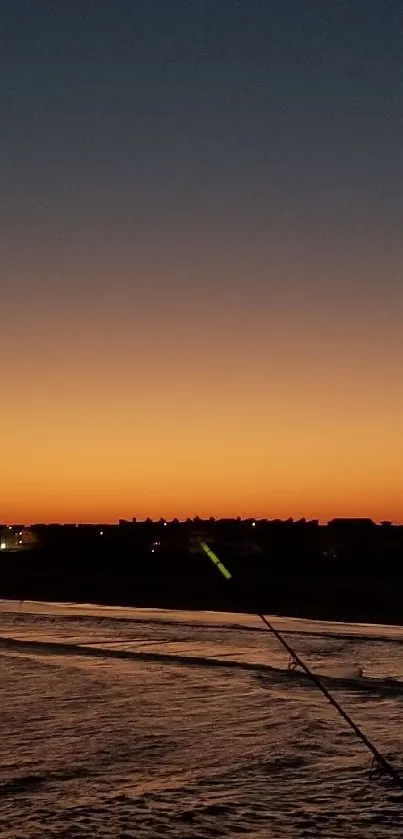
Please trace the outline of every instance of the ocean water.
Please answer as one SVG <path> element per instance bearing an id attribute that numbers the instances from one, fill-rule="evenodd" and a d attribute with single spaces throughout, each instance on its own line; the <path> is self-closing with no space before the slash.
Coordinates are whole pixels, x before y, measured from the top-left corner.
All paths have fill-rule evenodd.
<path id="1" fill-rule="evenodd" d="M 210 839 L 217 837 L 260 837 L 267 839 L 326 837 L 337 839 L 403 837 L 403 794 L 382 778 L 377 782 L 369 778 L 371 756 L 326 700 L 299 671 L 289 671 L 286 652 L 255 616 L 128 609 L 0 601 L 0 839 L 67 837 Z M 332 624 L 272 617 L 274 623 L 384 755 L 403 773 L 403 629 L 396 627 Z"/>

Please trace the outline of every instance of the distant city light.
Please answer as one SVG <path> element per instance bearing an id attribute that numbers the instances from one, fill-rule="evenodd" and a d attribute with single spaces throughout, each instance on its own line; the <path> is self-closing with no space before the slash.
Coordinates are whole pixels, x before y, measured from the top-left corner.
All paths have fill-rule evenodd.
<path id="1" fill-rule="evenodd" d="M 18 543 L 20 546 L 22 544 L 22 540 L 19 540 Z"/>
<path id="2" fill-rule="evenodd" d="M 167 526 L 167 522 L 165 520 L 164 522 L 164 526 Z"/>
<path id="3" fill-rule="evenodd" d="M 154 553 L 155 551 L 155 550 L 153 547 L 151 550 L 151 553 Z"/>
<path id="4" fill-rule="evenodd" d="M 104 531 L 100 531 L 100 536 L 103 536 L 104 535 Z"/>
<path id="5" fill-rule="evenodd" d="M 0 544 L 0 548 L 1 550 L 5 550 L 6 548 L 6 544 L 5 542 L 1 542 Z"/>
<path id="6" fill-rule="evenodd" d="M 252 522 L 252 527 L 255 527 L 256 526 L 256 522 Z"/>

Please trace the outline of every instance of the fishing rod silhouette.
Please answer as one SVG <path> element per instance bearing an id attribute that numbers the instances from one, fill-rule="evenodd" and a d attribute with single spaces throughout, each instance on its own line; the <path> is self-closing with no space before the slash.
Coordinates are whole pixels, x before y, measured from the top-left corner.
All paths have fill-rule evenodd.
<path id="1" fill-rule="evenodd" d="M 403 780 L 391 764 L 368 738 L 316 675 L 312 672 L 308 666 L 271 622 L 262 613 L 252 610 L 285 649 L 289 655 L 289 669 L 300 668 L 320 691 L 353 731 L 358 738 L 372 754 L 372 763 L 370 771 L 370 779 L 377 778 L 384 773 L 388 774 L 395 784 L 403 791 Z M 196 535 L 194 541 L 201 551 L 211 560 L 227 581 L 232 582 L 235 588 L 235 582 L 231 573 L 203 539 Z"/>

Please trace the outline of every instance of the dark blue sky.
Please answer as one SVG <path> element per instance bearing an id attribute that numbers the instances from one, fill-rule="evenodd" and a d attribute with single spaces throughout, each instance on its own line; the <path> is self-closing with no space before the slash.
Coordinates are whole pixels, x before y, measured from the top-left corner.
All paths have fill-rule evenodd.
<path id="1" fill-rule="evenodd" d="M 14 264 L 21 237 L 33 248 L 33 259 L 46 242 L 57 262 L 57 243 L 73 249 L 115 252 L 133 248 L 133 235 L 139 248 L 182 251 L 189 262 L 233 247 L 262 262 L 269 246 L 276 265 L 294 247 L 306 261 L 350 260 L 353 273 L 362 258 L 380 259 L 392 289 L 399 291 L 400 237 L 402 222 L 403 11 L 399 2 L 312 2 L 253 0 L 209 2 L 131 2 L 127 0 L 80 0 L 58 1 L 4 0 L 1 11 L 2 65 L 1 123 L 2 127 L 1 227 L 11 278 L 15 282 Z M 384 291 L 378 276 L 368 273 L 368 293 Z M 339 276 L 340 286 L 351 285 L 351 271 Z M 292 294 L 294 281 L 286 260 L 285 269 Z"/>
<path id="2" fill-rule="evenodd" d="M 2 81 L 3 211 L 54 200 L 56 192 L 66 210 L 80 198 L 86 213 L 107 189 L 111 202 L 126 202 L 145 220 L 150 199 L 160 197 L 160 212 L 181 213 L 184 205 L 195 211 L 211 199 L 230 212 L 237 212 L 236 202 L 251 202 L 246 215 L 257 221 L 274 206 L 287 216 L 332 206 L 336 216 L 360 211 L 365 201 L 376 206 L 365 208 L 380 221 L 400 227 L 402 162 L 401 129 L 403 98 L 403 10 L 399 2 L 300 2 L 260 0 L 207 2 L 132 2 L 128 0 L 58 1 L 3 0 L 1 13 Z"/>

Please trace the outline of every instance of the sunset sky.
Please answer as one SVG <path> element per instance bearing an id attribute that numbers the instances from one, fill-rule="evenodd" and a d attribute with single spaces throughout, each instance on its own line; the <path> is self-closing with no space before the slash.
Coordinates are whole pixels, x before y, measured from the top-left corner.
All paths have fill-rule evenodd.
<path id="1" fill-rule="evenodd" d="M 2 0 L 0 12 L 1 54 L 0 333 L 1 397 L 0 521 L 113 521 L 121 517 L 249 516 L 327 518 L 344 515 L 403 521 L 403 167 L 402 144 L 403 82 L 403 4 L 376 0 L 215 0 Z"/>

